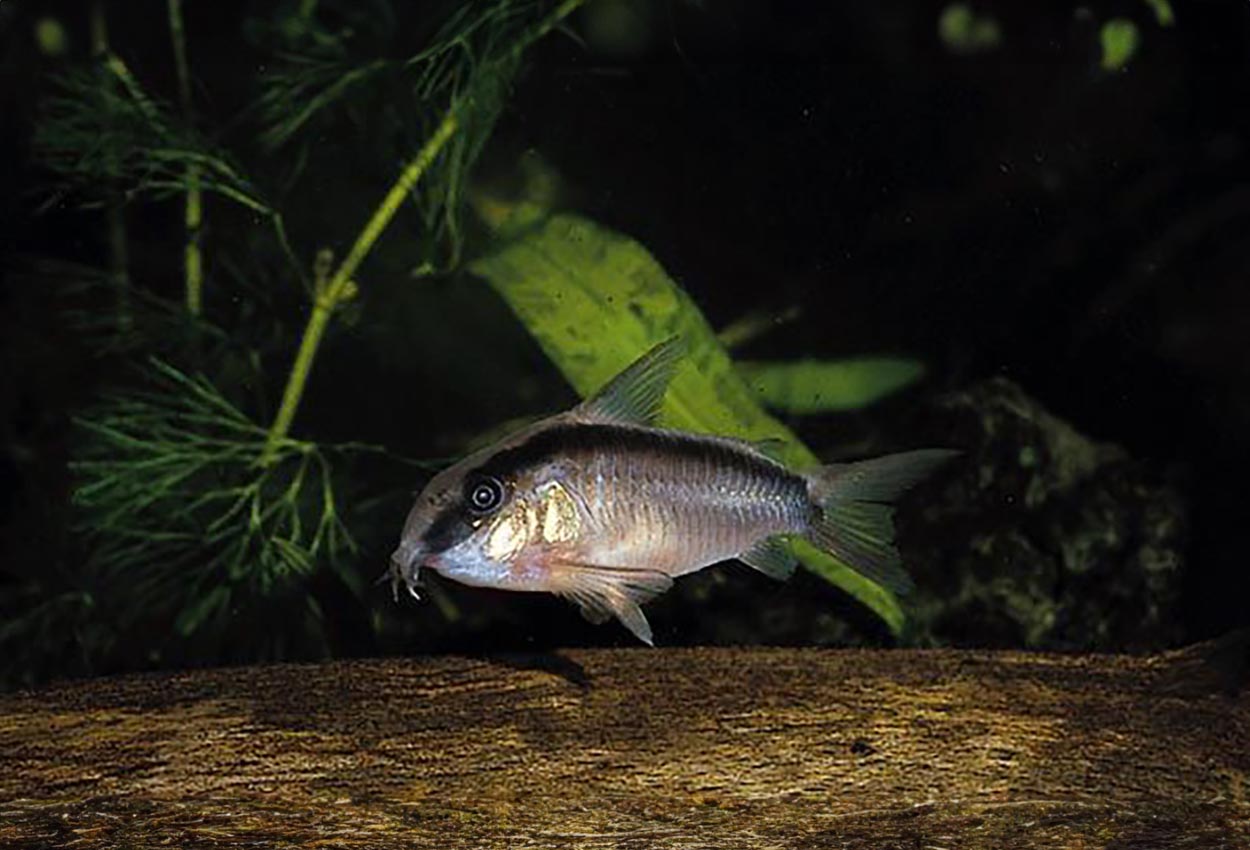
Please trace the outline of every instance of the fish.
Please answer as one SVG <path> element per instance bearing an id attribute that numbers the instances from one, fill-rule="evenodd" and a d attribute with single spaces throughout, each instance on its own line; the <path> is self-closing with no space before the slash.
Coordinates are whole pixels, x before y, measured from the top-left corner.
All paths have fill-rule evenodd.
<path id="1" fill-rule="evenodd" d="M 871 580 L 902 594 L 912 586 L 893 541 L 892 504 L 900 494 L 958 453 L 947 449 L 922 449 L 798 471 L 775 459 L 765 446 L 740 439 L 659 427 L 660 405 L 685 351 L 679 337 L 657 344 L 581 404 L 517 430 L 437 473 L 416 497 L 389 565 L 396 596 L 402 584 L 416 597 L 423 569 L 469 586 L 556 594 L 572 602 L 592 624 L 615 619 L 642 642 L 653 646 L 653 632 L 641 606 L 670 589 L 675 579 L 734 558 L 779 581 L 789 578 L 797 567 L 792 542 L 804 538 Z"/>

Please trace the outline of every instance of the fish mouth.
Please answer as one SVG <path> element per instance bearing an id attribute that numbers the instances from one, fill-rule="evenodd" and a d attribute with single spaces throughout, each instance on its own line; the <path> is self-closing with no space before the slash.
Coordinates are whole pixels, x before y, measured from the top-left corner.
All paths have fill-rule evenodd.
<path id="1" fill-rule="evenodd" d="M 391 586 L 394 599 L 398 601 L 400 589 L 402 585 L 414 599 L 421 600 L 416 588 L 420 586 L 420 580 L 419 575 L 425 555 L 421 547 L 410 544 L 402 544 L 391 554 L 389 572 Z"/>

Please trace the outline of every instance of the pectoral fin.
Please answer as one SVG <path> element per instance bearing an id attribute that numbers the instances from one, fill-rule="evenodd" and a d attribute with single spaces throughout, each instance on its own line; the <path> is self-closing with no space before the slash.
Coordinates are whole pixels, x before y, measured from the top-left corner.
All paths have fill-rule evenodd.
<path id="1" fill-rule="evenodd" d="M 651 628 L 639 606 L 672 587 L 672 578 L 657 571 L 609 568 L 566 563 L 553 570 L 555 592 L 577 604 L 586 620 L 598 624 L 615 617 L 640 640 L 649 645 L 653 645 Z"/>

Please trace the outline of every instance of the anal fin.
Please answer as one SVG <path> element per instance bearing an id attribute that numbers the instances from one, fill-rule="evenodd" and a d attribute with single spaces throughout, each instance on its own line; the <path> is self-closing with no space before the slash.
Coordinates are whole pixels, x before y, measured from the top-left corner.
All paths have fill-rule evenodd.
<path id="1" fill-rule="evenodd" d="M 760 572 L 779 581 L 787 580 L 793 575 L 798 563 L 797 559 L 786 546 L 782 538 L 775 536 L 762 539 L 749 549 L 739 554 L 737 558 Z"/>
<path id="2" fill-rule="evenodd" d="M 668 590 L 673 584 L 671 577 L 659 571 L 601 567 L 567 563 L 558 567 L 552 575 L 556 580 L 556 592 L 577 604 L 585 618 L 592 623 L 602 623 L 614 617 L 644 643 L 653 645 L 652 631 L 640 605 Z"/>

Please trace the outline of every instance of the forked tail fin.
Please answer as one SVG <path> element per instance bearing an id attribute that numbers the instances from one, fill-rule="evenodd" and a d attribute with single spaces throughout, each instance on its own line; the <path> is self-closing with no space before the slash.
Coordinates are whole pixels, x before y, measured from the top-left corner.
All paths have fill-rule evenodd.
<path id="1" fill-rule="evenodd" d="M 894 544 L 893 503 L 902 493 L 960 452 L 943 449 L 925 449 L 889 455 L 859 462 L 826 466 L 809 474 L 809 493 L 822 512 L 806 534 L 814 543 L 869 579 L 898 593 L 907 593 L 913 586 Z"/>

